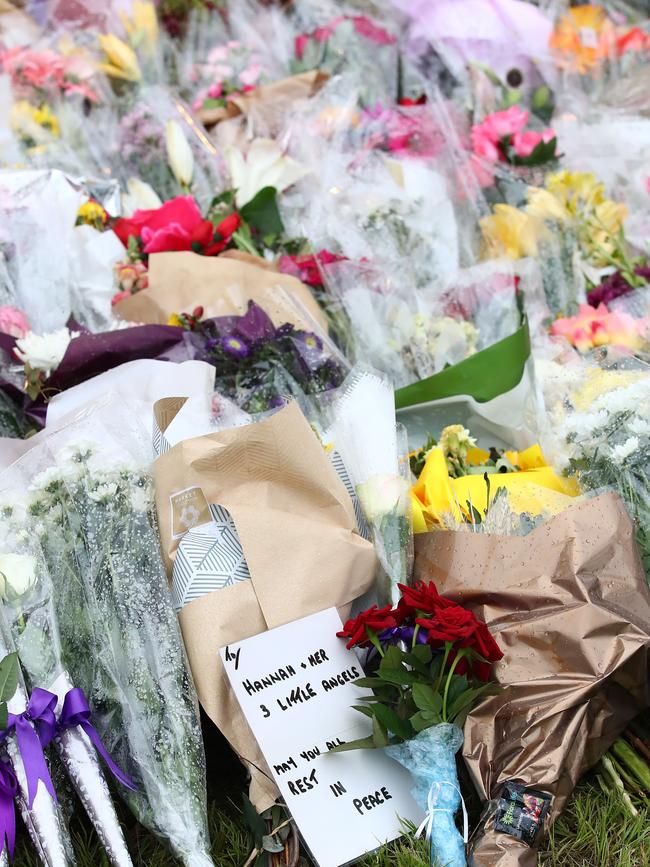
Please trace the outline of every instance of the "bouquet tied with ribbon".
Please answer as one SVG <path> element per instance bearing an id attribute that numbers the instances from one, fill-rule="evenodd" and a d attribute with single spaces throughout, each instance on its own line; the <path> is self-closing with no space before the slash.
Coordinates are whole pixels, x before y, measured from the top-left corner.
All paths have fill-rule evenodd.
<path id="1" fill-rule="evenodd" d="M 374 670 L 371 676 L 357 680 L 356 685 L 373 690 L 356 709 L 372 719 L 372 734 L 366 738 L 343 744 L 337 751 L 361 748 L 382 748 L 412 774 L 414 781 L 413 795 L 428 815 L 418 832 L 426 830 L 431 842 L 431 864 L 462 867 L 466 864 L 464 846 L 467 841 L 467 817 L 459 786 L 454 756 L 463 744 L 462 724 L 478 699 L 496 690 L 490 679 L 491 665 L 503 655 L 486 625 L 460 604 L 439 594 L 434 584 L 419 581 L 411 588 L 400 585 L 401 595 L 395 607 L 371 608 L 347 622 L 338 637 L 348 638 L 347 647 L 370 648 L 368 667 Z M 462 804 L 465 827 L 464 840 L 455 827 L 454 815 Z"/>

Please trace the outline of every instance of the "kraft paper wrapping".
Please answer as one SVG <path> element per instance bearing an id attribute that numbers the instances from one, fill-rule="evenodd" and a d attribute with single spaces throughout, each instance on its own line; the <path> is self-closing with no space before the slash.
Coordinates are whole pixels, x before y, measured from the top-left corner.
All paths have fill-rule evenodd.
<path id="1" fill-rule="evenodd" d="M 250 92 L 235 97 L 231 97 L 227 106 L 222 108 L 203 109 L 198 112 L 198 116 L 206 128 L 211 128 L 222 121 L 242 114 L 246 116 L 252 115 L 274 125 L 276 115 L 281 115 L 285 121 L 287 112 L 295 101 L 308 98 L 315 94 L 330 77 L 327 73 L 317 70 L 313 70 L 267 84 L 260 85 Z"/>
<path id="2" fill-rule="evenodd" d="M 289 322 L 307 330 L 313 330 L 315 321 L 320 328 L 327 332 L 326 318 L 307 287 L 295 277 L 283 274 L 269 267 L 268 263 L 253 256 L 232 256 L 204 257 L 191 252 L 169 252 L 150 255 L 149 260 L 149 287 L 119 302 L 113 309 L 117 317 L 128 321 L 166 325 L 172 313 L 190 312 L 197 306 L 203 306 L 205 318 L 229 315 L 244 315 L 250 299 L 265 310 L 276 326 Z"/>
<path id="3" fill-rule="evenodd" d="M 173 499 L 177 493 L 199 487 L 192 495 L 200 511 L 212 503 L 225 507 L 233 518 L 252 578 L 210 593 L 187 604 L 178 615 L 193 676 L 202 706 L 252 772 L 251 799 L 262 810 L 277 797 L 277 789 L 225 675 L 218 652 L 221 647 L 335 605 L 346 617 L 351 603 L 373 584 L 376 562 L 373 546 L 358 534 L 352 501 L 297 404 L 291 404 L 259 423 L 183 441 L 159 458 L 154 465 L 157 511 L 163 552 L 169 576 L 180 539 L 173 512 Z M 170 401 L 163 403 L 158 423 L 163 431 L 175 410 Z"/>
<path id="4" fill-rule="evenodd" d="M 499 796 L 502 785 L 510 779 L 551 794 L 550 822 L 558 816 L 582 773 L 592 766 L 634 716 L 650 702 L 648 664 L 650 645 L 650 595 L 634 540 L 633 525 L 620 498 L 611 492 L 572 506 L 525 537 L 506 537 L 457 532 L 438 532 L 416 535 L 415 577 L 434 581 L 441 592 L 460 599 L 489 624 L 505 656 L 495 668 L 496 680 L 506 688 L 505 693 L 485 699 L 466 720 L 464 758 L 480 794 L 489 801 Z M 470 859 L 472 867 L 536 867 L 537 852 L 509 835 L 494 831 L 493 812 L 488 806 L 488 817 L 475 840 Z"/>

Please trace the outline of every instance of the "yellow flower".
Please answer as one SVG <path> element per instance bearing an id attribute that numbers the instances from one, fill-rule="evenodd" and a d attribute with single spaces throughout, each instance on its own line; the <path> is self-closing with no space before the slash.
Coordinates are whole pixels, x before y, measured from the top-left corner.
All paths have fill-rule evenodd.
<path id="1" fill-rule="evenodd" d="M 484 240 L 486 244 L 488 258 L 498 258 L 503 256 L 514 260 L 524 257 L 537 255 L 537 245 L 543 226 L 538 219 L 531 215 L 514 207 L 504 204 L 496 204 L 492 215 L 481 219 L 480 224 Z"/>
<path id="2" fill-rule="evenodd" d="M 608 55 L 614 33 L 613 25 L 602 6 L 588 4 L 571 8 L 560 18 L 550 39 L 550 46 L 557 53 L 560 65 L 577 71 L 584 74 L 597 66 L 600 60 Z"/>
<path id="3" fill-rule="evenodd" d="M 108 215 L 102 206 L 92 199 L 81 205 L 77 213 L 77 224 L 85 224 L 99 228 L 103 227 L 106 223 L 108 219 Z"/>
<path id="4" fill-rule="evenodd" d="M 140 80 L 141 73 L 137 58 L 132 48 L 126 43 L 113 34 L 100 34 L 99 39 L 100 45 L 106 56 L 107 62 L 100 64 L 100 68 L 110 77 L 135 82 Z"/>
<path id="5" fill-rule="evenodd" d="M 547 190 L 555 196 L 572 216 L 578 216 L 586 210 L 593 210 L 597 205 L 605 200 L 605 189 L 603 184 L 597 181 L 596 177 L 591 173 L 562 171 L 551 174 L 547 177 L 545 185 Z"/>
<path id="6" fill-rule="evenodd" d="M 46 103 L 37 108 L 25 100 L 19 100 L 12 105 L 11 112 L 11 127 L 29 147 L 38 148 L 47 143 L 50 137 L 59 137 L 60 131 L 58 120 Z"/>
<path id="7" fill-rule="evenodd" d="M 145 0 L 134 0 L 131 6 L 131 14 L 127 15 L 125 11 L 120 12 L 121 21 L 128 35 L 131 45 L 137 49 L 141 47 L 150 54 L 153 50 L 158 40 L 158 21 L 154 4 Z"/>
<path id="8" fill-rule="evenodd" d="M 528 191 L 528 204 L 526 209 L 528 214 L 542 220 L 553 220 L 561 222 L 566 222 L 570 216 L 563 202 L 546 189 L 531 187 Z"/>
<path id="9" fill-rule="evenodd" d="M 447 525 L 450 514 L 458 523 L 469 517 L 468 501 L 482 516 L 487 507 L 487 487 L 482 474 L 471 474 L 457 478 L 450 478 L 444 454 L 439 447 L 434 447 L 429 453 L 423 471 L 411 492 L 414 530 L 415 534 Z M 522 452 L 506 452 L 506 457 L 522 470 L 515 472 L 494 474 L 490 476 L 490 498 L 492 499 L 499 488 L 504 488 L 511 508 L 515 513 L 527 513 L 535 516 L 547 513 L 556 514 L 571 504 L 571 499 L 579 493 L 575 479 L 565 479 L 559 476 L 547 465 L 539 445 L 534 445 Z M 468 453 L 468 463 L 478 465 L 487 459 L 488 453 L 481 449 L 471 448 Z"/>
<path id="10" fill-rule="evenodd" d="M 183 324 L 178 314 L 174 313 L 169 316 L 167 324 L 168 326 L 172 326 L 181 327 Z"/>

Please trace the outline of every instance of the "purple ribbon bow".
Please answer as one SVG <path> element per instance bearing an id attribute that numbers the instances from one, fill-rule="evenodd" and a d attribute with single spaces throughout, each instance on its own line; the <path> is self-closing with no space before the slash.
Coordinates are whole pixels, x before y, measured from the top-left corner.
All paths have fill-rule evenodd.
<path id="1" fill-rule="evenodd" d="M 41 780 L 52 797 L 56 802 L 56 794 L 42 749 L 53 739 L 56 729 L 56 721 L 54 711 L 57 701 L 56 695 L 40 688 L 35 688 L 23 713 L 17 715 L 9 714 L 7 730 L 2 734 L 6 735 L 14 729 L 18 746 L 25 770 L 28 790 L 28 809 L 32 808 L 34 799 L 37 793 L 39 780 Z"/>
<path id="2" fill-rule="evenodd" d="M 14 799 L 18 790 L 18 784 L 16 776 L 10 764 L 0 759 L 0 839 L 2 843 L 0 854 L 4 851 L 5 844 L 7 845 L 10 857 L 13 858 L 16 832 L 16 824 L 14 804 Z"/>
<path id="3" fill-rule="evenodd" d="M 126 787 L 132 790 L 136 790 L 135 784 L 120 769 L 113 761 L 110 755 L 104 746 L 98 732 L 91 722 L 91 710 L 84 692 L 81 688 L 71 688 L 65 696 L 57 727 L 58 732 L 77 726 L 81 727 L 105 762 L 115 778 Z"/>

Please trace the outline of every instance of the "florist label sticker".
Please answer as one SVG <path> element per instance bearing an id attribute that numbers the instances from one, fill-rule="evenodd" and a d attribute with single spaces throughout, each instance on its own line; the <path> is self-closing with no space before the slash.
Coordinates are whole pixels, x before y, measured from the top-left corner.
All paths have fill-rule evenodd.
<path id="1" fill-rule="evenodd" d="M 170 503 L 172 518 L 172 532 L 173 538 L 180 538 L 189 530 L 198 525 L 204 524 L 212 520 L 207 501 L 201 487 L 192 487 L 176 493 L 170 497 Z"/>
<path id="2" fill-rule="evenodd" d="M 367 691 L 355 686 L 354 681 L 364 675 L 356 655 L 335 635 L 341 628 L 341 620 L 334 607 L 226 647 L 219 651 L 234 691 L 285 800 L 315 861 L 322 867 L 340 867 L 402 834 L 401 818 L 419 824 L 423 814 L 409 793 L 413 782 L 407 771 L 379 750 L 358 750 L 342 753 L 330 753 L 335 746 L 371 734 L 369 719 L 352 708 Z"/>

